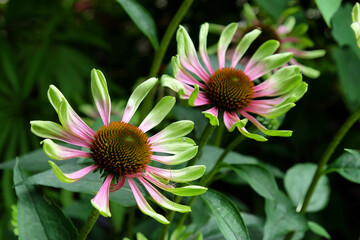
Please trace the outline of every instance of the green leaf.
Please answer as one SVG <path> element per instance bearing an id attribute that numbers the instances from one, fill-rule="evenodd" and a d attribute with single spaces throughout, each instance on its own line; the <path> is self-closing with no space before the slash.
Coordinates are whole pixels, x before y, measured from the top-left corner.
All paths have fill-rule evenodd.
<path id="1" fill-rule="evenodd" d="M 296 212 L 291 202 L 283 192 L 279 191 L 279 195 L 277 197 L 277 201 L 274 201 L 266 199 L 265 206 L 266 220 L 264 230 L 264 236 L 263 240 L 270 240 L 277 239 L 278 236 L 284 235 L 292 231 L 303 232 L 307 231 L 307 223 L 305 217 Z"/>
<path id="2" fill-rule="evenodd" d="M 316 3 L 328 27 L 331 27 L 331 20 L 333 16 L 339 7 L 340 7 L 341 3 L 342 0 L 315 0 Z"/>
<path id="3" fill-rule="evenodd" d="M 273 19 L 274 20 L 278 20 L 278 19 L 286 9 L 288 5 L 289 1 L 290 0 L 271 0 L 273 1 L 265 0 L 256 0 L 254 1 L 270 15 Z"/>
<path id="4" fill-rule="evenodd" d="M 258 164 L 239 164 L 231 167 L 234 171 L 237 174 L 245 181 L 260 195 L 267 199 L 276 200 L 278 193 L 278 187 L 276 183 L 275 178 L 266 168 Z"/>
<path id="5" fill-rule="evenodd" d="M 348 108 L 352 111 L 355 111 L 360 105 L 360 97 L 359 99 L 360 91 L 360 82 L 358 76 L 360 76 L 360 58 L 357 57 L 353 50 L 349 48 L 345 48 L 341 49 L 337 48 L 333 53 L 333 58 L 335 61 L 337 67 L 340 80 L 340 84 L 342 95 Z"/>
<path id="6" fill-rule="evenodd" d="M 26 182 L 33 184 L 65 189 L 72 192 L 79 192 L 86 193 L 92 195 L 99 190 L 103 182 L 103 178 L 101 178 L 101 174 L 98 172 L 89 173 L 84 177 L 76 182 L 72 183 L 65 183 L 58 180 L 58 179 L 51 168 L 50 170 L 42 172 L 38 174 L 32 176 L 26 179 Z M 118 203 L 123 206 L 132 206 L 136 205 L 136 203 L 129 185 L 127 183 L 119 190 L 110 194 L 110 200 Z M 89 165 L 85 164 L 74 163 L 70 164 L 65 164 L 60 167 L 61 171 L 65 173 L 71 173 L 76 171 Z M 57 164 L 62 161 L 57 161 L 56 164 Z"/>
<path id="7" fill-rule="evenodd" d="M 202 198 L 209 208 L 214 216 L 217 222 L 219 228 L 226 239 L 230 240 L 240 239 L 238 240 L 250 239 L 247 228 L 244 222 L 240 212 L 233 202 L 228 198 L 224 195 L 218 192 L 209 189 L 206 194 L 202 195 Z"/>
<path id="8" fill-rule="evenodd" d="M 140 30 L 142 32 L 147 36 L 155 49 L 157 49 L 159 44 L 158 42 L 156 30 L 156 26 L 154 20 L 148 11 L 140 4 L 135 0 L 116 0 L 124 9 L 125 11 Z"/>
<path id="9" fill-rule="evenodd" d="M 332 31 L 332 35 L 340 47 L 347 45 L 351 46 L 354 50 L 358 51 L 358 49 L 354 35 L 354 34 L 350 26 L 352 23 L 352 15 L 351 17 L 352 8 L 351 4 L 348 3 L 341 6 L 340 7 L 333 17 L 332 22 L 333 26 Z M 329 2 L 335 1 L 333 0 L 329 1 Z M 322 0 L 324 1 L 328 1 L 329 0 Z M 334 0 L 337 1 L 339 0 Z"/>
<path id="10" fill-rule="evenodd" d="M 330 235 L 329 234 L 322 226 L 315 222 L 309 221 L 308 224 L 310 230 L 316 234 L 323 237 L 327 239 L 331 239 Z"/>
<path id="11" fill-rule="evenodd" d="M 329 166 L 327 171 L 335 171 L 348 180 L 352 182 L 360 184 L 360 153 L 358 150 L 346 149 L 344 149 L 348 152 L 343 153 L 336 161 Z"/>
<path id="12" fill-rule="evenodd" d="M 297 164 L 288 170 L 285 175 L 284 182 L 285 188 L 293 203 L 299 208 L 302 204 L 306 193 L 314 175 L 317 167 L 317 165 L 312 163 L 306 163 L 302 164 Z M 321 176 L 312 196 L 309 204 L 307 208 L 307 212 L 313 212 L 321 210 L 327 205 L 329 198 L 330 192 L 330 188 L 327 176 Z"/>
<path id="13" fill-rule="evenodd" d="M 28 240 L 37 239 L 75 239 L 77 235 L 77 231 L 71 221 L 66 217 L 58 206 L 50 199 L 49 199 L 37 189 L 35 187 L 28 184 L 24 184 L 16 185 L 26 179 L 17 161 L 14 167 L 14 181 L 16 193 L 18 197 L 18 218 L 19 239 L 30 239 Z"/>

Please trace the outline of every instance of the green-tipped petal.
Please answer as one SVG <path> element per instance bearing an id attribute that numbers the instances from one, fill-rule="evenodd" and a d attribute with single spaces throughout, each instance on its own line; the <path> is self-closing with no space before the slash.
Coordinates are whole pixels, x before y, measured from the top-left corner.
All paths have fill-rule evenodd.
<path id="1" fill-rule="evenodd" d="M 267 135 L 272 136 L 287 137 L 291 137 L 292 135 L 292 131 L 290 130 L 271 130 L 263 128 L 259 128 L 260 131 Z"/>
<path id="2" fill-rule="evenodd" d="M 319 77 L 321 73 L 321 72 L 313 68 L 307 66 L 301 65 L 299 66 L 302 73 L 304 75 L 310 78 L 313 78 L 314 79 Z"/>
<path id="3" fill-rule="evenodd" d="M 145 81 L 137 87 L 136 88 L 131 95 L 127 103 L 122 120 L 124 122 L 129 122 L 133 115 L 136 111 L 140 104 L 147 95 L 156 84 L 159 80 L 156 78 L 151 78 Z"/>
<path id="4" fill-rule="evenodd" d="M 280 44 L 278 41 L 274 40 L 268 40 L 260 46 L 251 58 L 250 61 L 254 61 L 257 62 L 265 58 L 266 57 L 271 55 L 275 53 L 278 48 L 279 48 Z"/>
<path id="5" fill-rule="evenodd" d="M 169 125 L 161 131 L 155 135 L 149 138 L 153 143 L 158 142 L 170 139 L 181 137 L 186 135 L 192 131 L 194 127 L 194 123 L 192 121 L 188 120 L 182 120 L 173 123 Z"/>
<path id="6" fill-rule="evenodd" d="M 289 62 L 293 55 L 291 54 L 293 53 L 279 53 L 281 54 L 277 54 L 269 56 L 260 61 L 259 64 L 263 65 L 265 67 L 266 71 L 264 74 L 269 72 L 273 70 L 282 66 L 288 62 Z"/>
<path id="7" fill-rule="evenodd" d="M 164 188 L 163 190 L 170 192 L 178 196 L 194 196 L 202 194 L 206 192 L 207 190 L 207 188 L 200 186 L 192 185 L 188 185 L 190 186 L 186 186 L 177 188 Z"/>
<path id="8" fill-rule="evenodd" d="M 52 168 L 55 174 L 60 181 L 67 183 L 72 183 L 78 180 L 79 179 L 73 179 L 69 178 L 66 176 L 65 175 L 55 163 L 51 161 L 48 161 L 48 162 Z"/>
<path id="9" fill-rule="evenodd" d="M 47 138 L 61 140 L 61 136 L 66 133 L 66 131 L 63 126 L 54 122 L 48 121 L 32 121 L 30 122 L 31 126 L 31 132 L 36 135 L 43 138 Z"/>
<path id="10" fill-rule="evenodd" d="M 217 116 L 216 116 L 212 113 L 208 111 L 204 111 L 201 113 L 203 113 L 205 117 L 209 119 L 210 124 L 213 126 L 219 126 L 219 121 Z"/>
<path id="11" fill-rule="evenodd" d="M 142 131 L 146 132 L 159 124 L 166 116 L 171 110 L 173 107 L 176 101 L 174 97 L 170 96 L 166 96 L 161 99 L 156 105 L 153 109 L 146 117 L 142 122 L 139 127 Z"/>
<path id="12" fill-rule="evenodd" d="M 181 96 L 186 95 L 186 91 L 184 85 L 180 82 L 174 78 L 170 76 L 165 74 L 164 76 L 163 74 L 160 80 L 160 83 L 162 87 L 167 87 L 178 93 L 180 97 Z"/>
<path id="13" fill-rule="evenodd" d="M 198 146 L 194 146 L 189 148 L 185 151 L 180 152 L 176 154 L 169 156 L 162 156 L 152 155 L 152 159 L 159 162 L 169 165 L 175 165 L 183 163 L 191 159 L 196 155 L 198 150 Z"/>
<path id="14" fill-rule="evenodd" d="M 257 20 L 256 15 L 251 6 L 249 5 L 251 4 L 245 3 L 243 6 L 243 11 L 244 17 L 246 21 L 247 26 L 249 27 L 253 25 L 256 20 Z"/>
<path id="15" fill-rule="evenodd" d="M 351 27 L 353 30 L 354 31 L 358 46 L 360 49 L 360 16 L 359 3 L 356 3 L 353 8 L 352 11 L 352 18 L 353 24 L 352 22 Z"/>
<path id="16" fill-rule="evenodd" d="M 236 32 L 238 27 L 238 23 L 232 23 L 228 25 L 227 25 L 221 34 L 218 45 L 218 55 L 219 69 L 221 69 L 225 67 L 225 54 L 228 47 L 233 37 Z"/>
<path id="17" fill-rule="evenodd" d="M 298 58 L 307 59 L 311 59 L 323 57 L 326 53 L 326 51 L 322 49 L 317 49 L 319 50 L 304 51 L 303 50 L 301 54 L 297 54 L 296 57 Z"/>
<path id="18" fill-rule="evenodd" d="M 105 77 L 101 71 L 100 70 L 92 69 L 91 74 L 91 89 L 94 100 L 100 115 L 104 123 L 104 124 L 108 124 L 110 121 L 111 106 L 111 102 L 109 94 Z"/>
<path id="19" fill-rule="evenodd" d="M 238 128 L 238 129 L 245 137 L 256 140 L 256 141 L 263 142 L 268 141 L 266 140 L 268 139 L 263 136 L 256 134 L 248 132 L 245 128 Z"/>
<path id="20" fill-rule="evenodd" d="M 197 53 L 193 43 L 188 33 L 184 27 L 180 25 L 178 30 L 177 33 L 178 52 L 180 57 L 189 58 L 193 58 L 197 59 Z"/>
<path id="21" fill-rule="evenodd" d="M 58 113 L 61 102 L 64 98 L 65 99 L 64 95 L 53 85 L 50 85 L 50 86 L 47 93 L 48 97 L 49 100 L 52 105 L 57 113 Z"/>
<path id="22" fill-rule="evenodd" d="M 229 132 L 233 132 L 235 128 L 241 128 L 245 127 L 245 126 L 248 121 L 249 120 L 245 118 L 241 120 L 237 122 L 236 122 L 232 125 L 230 129 L 228 129 Z"/>
<path id="23" fill-rule="evenodd" d="M 189 105 L 193 107 L 195 106 L 195 101 L 197 96 L 198 96 L 199 91 L 199 87 L 197 84 L 194 86 L 194 90 L 191 94 L 188 100 Z"/>
<path id="24" fill-rule="evenodd" d="M 177 154 L 178 153 L 186 150 L 196 145 L 194 141 L 192 139 L 185 137 L 180 137 L 182 138 L 171 139 L 160 142 L 154 142 L 152 145 L 152 151 L 155 152 L 161 152 L 173 154 Z"/>
<path id="25" fill-rule="evenodd" d="M 202 165 L 194 165 L 196 166 L 185 167 L 187 168 L 173 170 L 171 169 L 162 169 L 158 168 L 150 167 L 148 169 L 151 173 L 163 178 L 170 180 L 174 182 L 187 182 L 195 180 L 199 178 L 204 174 L 205 170 L 206 167 Z"/>
<path id="26" fill-rule="evenodd" d="M 293 103 L 288 103 L 284 104 L 279 105 L 281 106 L 273 107 L 271 111 L 270 111 L 266 114 L 259 114 L 267 118 L 275 118 L 280 116 L 284 114 L 290 110 L 291 108 L 295 106 L 295 104 Z"/>

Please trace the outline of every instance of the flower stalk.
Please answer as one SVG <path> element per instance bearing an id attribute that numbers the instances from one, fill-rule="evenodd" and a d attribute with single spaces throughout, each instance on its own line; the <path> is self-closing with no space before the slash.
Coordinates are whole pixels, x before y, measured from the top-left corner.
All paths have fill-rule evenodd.
<path id="1" fill-rule="evenodd" d="M 85 240 L 93 227 L 95 224 L 100 214 L 100 212 L 95 208 L 94 208 L 91 213 L 86 222 L 80 231 L 79 236 L 78 234 L 77 240 Z"/>

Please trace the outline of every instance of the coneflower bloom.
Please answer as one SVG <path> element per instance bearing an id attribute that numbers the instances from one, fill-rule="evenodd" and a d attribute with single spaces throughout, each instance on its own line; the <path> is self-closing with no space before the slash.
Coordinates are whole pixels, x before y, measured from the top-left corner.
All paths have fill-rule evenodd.
<path id="1" fill-rule="evenodd" d="M 244 4 L 244 12 L 245 22 L 241 22 L 239 27 L 240 35 L 241 36 L 255 29 L 260 29 L 262 32 L 261 36 L 255 40 L 248 54 L 250 55 L 263 43 L 268 40 L 273 39 L 280 42 L 280 46 L 276 52 L 289 52 L 293 53 L 293 58 L 289 62 L 290 64 L 299 66 L 302 73 L 306 76 L 312 78 L 316 78 L 321 74 L 318 70 L 299 63 L 297 59 L 312 59 L 321 57 L 325 55 L 325 50 L 304 50 L 305 48 L 313 46 L 313 42 L 305 36 L 308 26 L 304 23 L 296 25 L 295 17 L 287 15 L 290 11 L 284 13 L 275 24 L 268 24 L 269 21 L 260 21 L 256 16 L 252 8 L 249 4 Z"/>
<path id="2" fill-rule="evenodd" d="M 170 223 L 165 217 L 155 212 L 145 199 L 137 186 L 136 181 L 142 184 L 155 202 L 167 209 L 180 212 L 189 212 L 191 207 L 172 202 L 161 194 L 154 186 L 180 196 L 191 196 L 200 194 L 206 191 L 204 187 L 189 185 L 177 188 L 170 182 L 187 182 L 197 179 L 203 175 L 205 167 L 200 165 L 174 170 L 160 168 L 149 165 L 153 161 L 168 165 L 174 165 L 186 162 L 197 154 L 197 147 L 192 139 L 183 137 L 193 129 L 193 122 L 185 120 L 172 123 L 161 131 L 150 137 L 145 134 L 160 123 L 170 111 L 175 103 L 175 99 L 169 96 L 162 98 L 139 126 L 135 126 L 129 122 L 142 101 L 157 82 L 157 78 L 152 78 L 144 82 L 135 89 L 129 99 L 121 121 L 110 121 L 111 103 L 105 78 L 99 70 L 91 70 L 91 88 L 94 100 L 104 125 L 97 132 L 92 129 L 76 114 L 60 91 L 55 86 L 49 86 L 48 97 L 50 102 L 58 114 L 61 125 L 51 121 L 31 121 L 31 131 L 38 136 L 46 138 L 42 143 L 45 152 L 50 158 L 60 160 L 80 157 L 91 158 L 95 163 L 76 172 L 64 174 L 54 162 L 49 162 L 59 180 L 69 183 L 75 182 L 95 170 L 99 170 L 105 177 L 105 181 L 91 202 L 94 207 L 99 210 L 102 215 L 107 217 L 111 216 L 109 205 L 109 194 L 120 189 L 127 180 L 141 211 L 164 224 Z M 82 147 L 82 151 L 60 145 L 51 140 L 56 140 Z"/>
<path id="3" fill-rule="evenodd" d="M 351 27 L 353 30 L 354 31 L 358 46 L 360 49 L 360 16 L 359 3 L 356 3 L 353 8 L 352 11 L 352 22 Z"/>
<path id="4" fill-rule="evenodd" d="M 228 130 L 232 131 L 237 127 L 243 135 L 261 141 L 267 141 L 263 136 L 249 132 L 244 126 L 248 120 L 264 133 L 271 136 L 291 136 L 292 131 L 271 130 L 262 125 L 252 114 L 258 115 L 268 118 L 275 118 L 285 113 L 294 106 L 294 102 L 301 98 L 307 89 L 307 84 L 302 81 L 299 66 L 288 66 L 278 70 L 293 57 L 291 53 L 283 53 L 273 54 L 279 46 L 279 42 L 275 40 L 270 40 L 261 45 L 250 58 L 244 68 L 239 63 L 252 42 L 260 35 L 261 31 L 256 29 L 245 35 L 241 40 L 233 53 L 231 62 L 226 62 L 225 57 L 228 47 L 238 28 L 238 23 L 229 24 L 222 32 L 218 43 L 218 64 L 211 63 L 207 51 L 207 37 L 209 25 L 206 23 L 201 26 L 199 41 L 199 54 L 203 63 L 199 59 L 192 41 L 186 30 L 181 26 L 177 33 L 178 55 L 172 59 L 172 63 L 174 78 L 164 75 L 161 80 L 163 86 L 167 86 L 178 92 L 182 98 L 188 99 L 191 106 L 206 106 L 210 108 L 203 112 L 212 125 L 219 125 L 218 114 L 223 114 L 223 120 Z M 257 79 L 265 75 L 269 76 L 263 83 Z M 240 120 L 240 116 L 245 118 Z"/>

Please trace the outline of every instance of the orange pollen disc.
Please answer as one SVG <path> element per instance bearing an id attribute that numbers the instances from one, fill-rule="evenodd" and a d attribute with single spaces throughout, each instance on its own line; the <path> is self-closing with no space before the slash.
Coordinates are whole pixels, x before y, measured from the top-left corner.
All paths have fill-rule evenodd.
<path id="1" fill-rule="evenodd" d="M 151 149 L 151 145 L 148 138 L 144 132 L 131 124 L 118 121 L 114 121 L 102 127 L 97 131 L 91 146 L 90 148 L 93 161 L 94 160 L 101 170 L 108 174 L 112 174 L 118 177 L 126 175 L 135 174 L 143 171 L 149 162 L 152 154 Z"/>
<path id="2" fill-rule="evenodd" d="M 224 68 L 216 71 L 211 77 L 207 85 L 207 89 L 206 93 L 213 105 L 226 111 L 233 111 L 242 109 L 246 107 L 251 103 L 252 99 L 254 84 L 247 75 L 245 75 L 243 71 L 231 68 Z"/>

